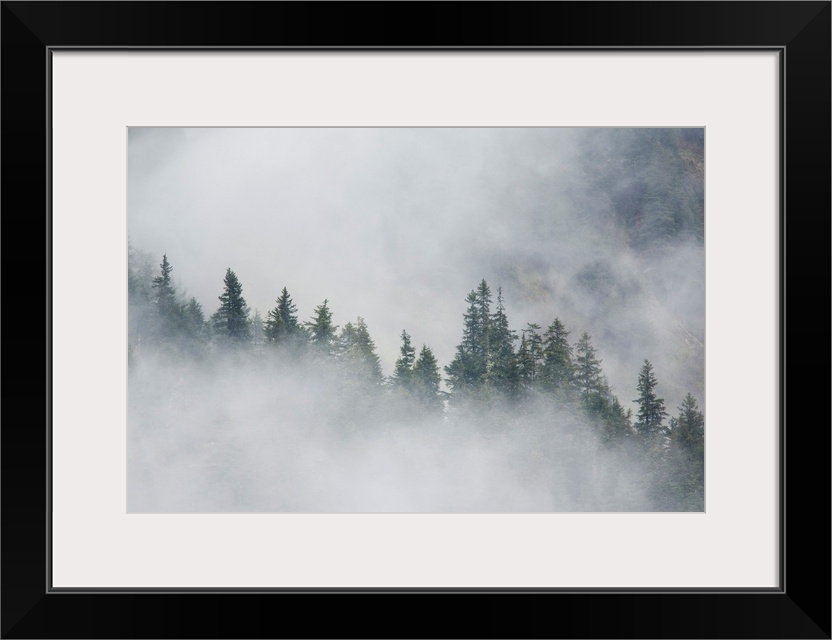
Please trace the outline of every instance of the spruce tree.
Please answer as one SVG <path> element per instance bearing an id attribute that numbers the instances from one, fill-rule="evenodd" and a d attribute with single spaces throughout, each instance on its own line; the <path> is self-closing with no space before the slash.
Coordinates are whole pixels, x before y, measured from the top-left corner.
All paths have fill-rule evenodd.
<path id="1" fill-rule="evenodd" d="M 585 402 L 589 402 L 592 395 L 601 393 L 605 386 L 601 368 L 601 360 L 597 359 L 596 351 L 591 342 L 591 336 L 585 331 L 575 347 L 574 374 L 574 380 L 575 388 Z"/>
<path id="2" fill-rule="evenodd" d="M 688 392 L 680 406 L 678 417 L 671 419 L 670 438 L 670 455 L 675 463 L 673 487 L 677 490 L 673 498 L 677 509 L 700 511 L 704 509 L 704 416 L 698 409 L 696 399 Z"/>
<path id="3" fill-rule="evenodd" d="M 443 407 L 442 394 L 440 390 L 441 378 L 438 363 L 431 349 L 424 344 L 413 366 L 412 375 L 413 386 L 417 396 L 427 410 L 432 411 L 441 411 Z"/>
<path id="4" fill-rule="evenodd" d="M 350 375 L 354 375 L 375 383 L 380 383 L 382 379 L 382 373 L 379 359 L 375 350 L 375 344 L 370 335 L 366 324 L 363 318 L 358 317 L 355 324 L 348 322 L 344 327 L 339 337 L 338 356 L 345 371 Z"/>
<path id="5" fill-rule="evenodd" d="M 296 308 L 285 286 L 276 302 L 276 306 L 268 312 L 264 327 L 264 332 L 266 341 L 273 344 L 296 344 L 301 342 L 305 336 L 305 331 L 298 321 Z"/>
<path id="6" fill-rule="evenodd" d="M 184 317 L 185 329 L 188 335 L 193 339 L 200 341 L 205 338 L 205 319 L 202 307 L 195 297 L 191 297 L 186 305 L 183 306 L 182 313 Z"/>
<path id="7" fill-rule="evenodd" d="M 639 406 L 634 427 L 637 433 L 645 438 L 649 438 L 661 435 L 664 431 L 663 422 L 667 415 L 664 405 L 664 400 L 658 396 L 655 390 L 657 383 L 652 364 L 646 358 L 639 374 L 637 388 L 639 396 L 635 401 Z"/>
<path id="8" fill-rule="evenodd" d="M 156 306 L 166 332 L 169 334 L 175 331 L 178 327 L 178 322 L 181 317 L 181 311 L 176 301 L 177 296 L 170 275 L 173 269 L 168 260 L 166 254 L 164 254 L 162 263 L 160 264 L 161 274 L 153 278 L 151 287 L 154 291 L 154 296 L 153 301 Z"/>
<path id="9" fill-rule="evenodd" d="M 517 359 L 514 351 L 513 342 L 518 339 L 516 333 L 510 329 L 504 306 L 501 288 L 498 288 L 496 311 L 490 316 L 489 334 L 490 332 L 486 380 L 493 388 L 508 394 L 514 393 L 518 382 L 518 372 Z"/>
<path id="10" fill-rule="evenodd" d="M 569 334 L 562 322 L 557 317 L 547 329 L 543 336 L 543 359 L 541 375 L 543 386 L 549 390 L 562 390 L 571 388 L 575 376 L 572 348 L 567 339 Z"/>
<path id="11" fill-rule="evenodd" d="M 220 306 L 212 317 L 212 321 L 215 332 L 219 339 L 237 343 L 248 343 L 251 339 L 251 329 L 249 317 L 249 309 L 243 296 L 242 285 L 234 272 L 228 267 L 224 280 L 224 292 L 219 296 Z"/>
<path id="12" fill-rule="evenodd" d="M 476 388 L 482 383 L 487 367 L 487 360 L 485 330 L 482 320 L 484 306 L 488 304 L 490 293 L 486 288 L 480 290 L 481 295 L 476 291 L 471 291 L 466 298 L 467 309 L 463 316 L 463 333 L 462 342 L 457 346 L 455 357 L 445 370 L 448 375 L 447 381 L 449 386 L 455 391 L 469 390 Z"/>
<path id="13" fill-rule="evenodd" d="M 603 426 L 602 441 L 609 445 L 613 445 L 621 443 L 631 434 L 632 426 L 632 411 L 624 408 L 617 397 L 613 397 L 611 403 L 607 403 L 606 411 L 603 416 Z"/>
<path id="14" fill-rule="evenodd" d="M 521 341 L 517 356 L 518 376 L 519 380 L 524 387 L 528 389 L 536 388 L 538 384 L 543 353 L 541 336 L 539 332 L 541 327 L 535 323 L 528 323 L 526 329 L 522 330 Z"/>
<path id="15" fill-rule="evenodd" d="M 393 383 L 400 388 L 409 388 L 413 375 L 413 369 L 415 361 L 415 350 L 412 346 L 409 334 L 404 329 L 401 335 L 402 343 L 400 350 L 400 357 L 396 360 L 393 379 Z"/>
<path id="16" fill-rule="evenodd" d="M 338 326 L 333 324 L 332 319 L 332 313 L 328 306 L 328 301 L 326 298 L 322 304 L 317 306 L 314 310 L 314 314 L 311 320 L 304 323 L 308 330 L 310 343 L 323 352 L 329 354 L 333 352 L 335 344 L 336 334 Z"/>
<path id="17" fill-rule="evenodd" d="M 675 427 L 671 434 L 671 440 L 680 447 L 697 455 L 704 455 L 704 416 L 699 410 L 695 399 L 688 391 L 679 409 L 679 414 L 676 420 Z"/>
<path id="18" fill-rule="evenodd" d="M 477 319 L 479 328 L 476 346 L 476 352 L 478 356 L 483 362 L 483 375 L 488 356 L 491 350 L 490 343 L 491 333 L 490 329 L 491 317 L 490 307 L 491 303 L 491 291 L 485 279 L 483 279 L 475 291 Z"/>

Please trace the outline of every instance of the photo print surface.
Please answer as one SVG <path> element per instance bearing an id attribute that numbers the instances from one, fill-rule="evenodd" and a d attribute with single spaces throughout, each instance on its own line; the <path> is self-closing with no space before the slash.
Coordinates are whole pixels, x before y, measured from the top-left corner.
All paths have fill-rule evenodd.
<path id="1" fill-rule="evenodd" d="M 704 134 L 703 128 L 132 128 L 128 129 L 128 511 L 134 513 L 393 513 L 671 512 L 704 510 L 704 385 L 705 333 Z"/>

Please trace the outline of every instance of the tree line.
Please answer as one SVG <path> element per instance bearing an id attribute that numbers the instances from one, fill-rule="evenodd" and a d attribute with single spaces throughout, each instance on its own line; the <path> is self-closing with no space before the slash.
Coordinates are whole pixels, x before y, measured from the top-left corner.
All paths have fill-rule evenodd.
<path id="1" fill-rule="evenodd" d="M 285 286 L 264 318 L 250 309 L 244 297 L 242 284 L 231 267 L 226 270 L 217 308 L 208 319 L 196 298 L 183 299 L 171 280 L 172 267 L 165 254 L 155 276 L 132 249 L 127 281 L 130 307 L 129 356 L 131 368 L 146 347 L 177 358 L 205 358 L 215 350 L 249 357 L 274 357 L 290 363 L 302 360 L 334 366 L 349 392 L 346 397 L 369 417 L 385 402 L 407 417 L 484 420 L 493 408 L 519 417 L 532 406 L 547 407 L 554 413 L 580 415 L 588 426 L 580 437 L 607 451 L 616 451 L 639 464 L 658 510 L 702 510 L 704 506 L 704 416 L 691 392 L 687 394 L 673 417 L 668 413 L 652 363 L 646 359 L 635 377 L 635 414 L 620 401 L 603 372 L 602 362 L 589 334 L 583 331 L 573 345 L 565 325 L 557 316 L 545 327 L 531 322 L 518 332 L 509 325 L 502 290 L 497 288 L 496 301 L 485 278 L 465 298 L 461 340 L 450 363 L 441 368 L 429 345 L 414 346 L 407 330 L 402 330 L 400 353 L 391 376 L 384 376 L 372 337 L 363 318 L 336 326 L 327 298 L 315 308 L 311 317 L 303 322 Z M 515 417 L 496 426 L 502 428 Z"/>

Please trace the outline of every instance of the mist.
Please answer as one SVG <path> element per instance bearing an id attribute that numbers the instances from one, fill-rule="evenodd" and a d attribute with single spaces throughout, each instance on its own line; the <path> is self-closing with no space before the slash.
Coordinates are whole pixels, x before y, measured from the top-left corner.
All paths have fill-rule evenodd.
<path id="1" fill-rule="evenodd" d="M 573 400 L 527 390 L 521 400 L 456 403 L 445 373 L 462 339 L 466 296 L 482 280 L 502 292 L 506 315 L 517 336 L 532 322 L 544 329 L 557 317 L 567 326 L 572 346 L 585 331 L 591 337 L 607 382 L 606 394 L 637 415 L 638 375 L 645 359 L 653 364 L 669 418 L 691 392 L 704 412 L 704 137 L 702 129 L 129 129 L 128 222 L 133 274 L 144 286 L 146 302 L 130 306 L 129 322 L 128 507 L 129 511 L 430 512 L 642 511 L 688 509 L 658 499 L 650 483 L 670 473 L 628 438 L 611 447 L 598 420 Z M 207 334 L 196 348 L 178 348 L 177 337 L 157 330 L 151 282 L 164 255 L 170 260 L 173 289 L 181 303 L 193 297 L 209 317 L 217 308 L 227 268 L 237 273 L 247 305 L 264 319 L 285 286 L 305 322 L 325 298 L 339 329 L 361 317 L 369 329 L 384 377 L 377 385 L 345 386 L 343 366 L 335 361 L 277 351 L 259 343 L 231 353 Z M 391 391 L 403 330 L 435 354 L 441 374 L 442 410 L 426 413 Z"/>

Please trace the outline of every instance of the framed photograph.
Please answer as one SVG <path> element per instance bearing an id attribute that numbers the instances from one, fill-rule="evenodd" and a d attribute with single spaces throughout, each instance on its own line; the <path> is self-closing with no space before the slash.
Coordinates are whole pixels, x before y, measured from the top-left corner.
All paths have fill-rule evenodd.
<path id="1" fill-rule="evenodd" d="M 431 621 L 413 614 L 427 596 L 460 619 L 455 634 L 574 637 L 830 637 L 828 428 L 810 429 L 829 386 L 809 372 L 823 345 L 804 345 L 805 336 L 828 335 L 828 305 L 816 305 L 828 287 L 830 186 L 830 3 L 562 3 L 394 6 L 273 3 L 2 3 L 6 247 L 6 419 L 3 430 L 3 637 L 206 637 L 391 635 L 367 620 L 380 594 L 396 619 L 411 620 L 402 635 L 435 636 Z M 276 623 L 272 612 L 303 594 L 338 610 L 320 620 Z M 483 597 L 512 606 L 478 627 Z M 409 26 L 376 32 L 368 20 L 402 22 Z"/>

